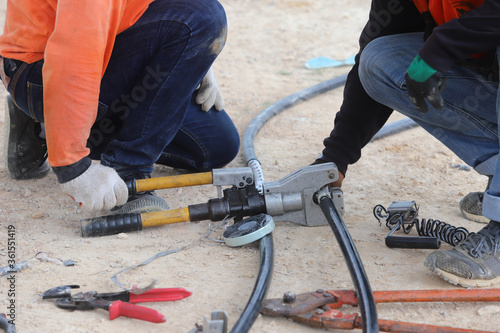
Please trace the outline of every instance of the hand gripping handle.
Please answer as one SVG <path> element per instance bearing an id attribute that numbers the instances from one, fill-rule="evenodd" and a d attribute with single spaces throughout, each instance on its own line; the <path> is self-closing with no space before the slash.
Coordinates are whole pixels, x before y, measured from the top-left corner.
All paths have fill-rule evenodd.
<path id="1" fill-rule="evenodd" d="M 131 213 L 129 214 L 121 214 L 104 216 L 85 219 L 81 220 L 81 233 L 83 237 L 101 236 L 118 234 L 123 232 L 136 231 L 142 230 L 142 223 L 141 214 L 135 213 Z"/>
<path id="2" fill-rule="evenodd" d="M 121 316 L 129 318 L 133 318 L 151 322 L 156 323 L 161 323 L 166 321 L 165 316 L 153 309 L 148 308 L 133 304 L 124 302 L 118 300 L 113 302 L 109 306 L 109 317 L 111 321 Z"/>

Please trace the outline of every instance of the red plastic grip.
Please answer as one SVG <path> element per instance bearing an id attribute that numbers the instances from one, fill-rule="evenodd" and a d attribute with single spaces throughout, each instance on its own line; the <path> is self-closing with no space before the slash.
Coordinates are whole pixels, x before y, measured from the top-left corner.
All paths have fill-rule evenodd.
<path id="1" fill-rule="evenodd" d="M 166 321 L 165 316 L 153 309 L 148 308 L 129 303 L 123 302 L 118 300 L 113 302 L 109 305 L 109 317 L 111 321 L 121 316 L 129 318 L 133 318 L 151 322 L 156 323 L 161 323 Z"/>
<path id="2" fill-rule="evenodd" d="M 183 288 L 155 288 L 157 289 L 152 289 L 140 294 L 129 293 L 129 303 L 151 302 L 155 302 L 174 301 L 178 300 L 183 299 L 190 296 L 192 292 Z"/>

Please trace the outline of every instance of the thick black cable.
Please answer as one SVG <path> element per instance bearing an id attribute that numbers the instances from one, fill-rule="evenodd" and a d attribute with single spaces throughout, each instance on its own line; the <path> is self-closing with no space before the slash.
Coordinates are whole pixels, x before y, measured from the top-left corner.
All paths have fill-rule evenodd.
<path id="1" fill-rule="evenodd" d="M 245 131 L 243 139 L 243 149 L 247 162 L 253 160 L 257 160 L 255 153 L 253 141 L 257 133 L 268 120 L 285 110 L 301 102 L 338 87 L 343 86 L 347 78 L 347 74 L 340 76 L 332 79 L 302 90 L 280 100 L 262 111 L 250 122 Z"/>
<path id="2" fill-rule="evenodd" d="M 249 165 L 255 162 L 252 166 L 253 171 L 262 174 L 258 160 L 255 153 L 254 143 L 254 139 L 260 130 L 268 120 L 300 102 L 305 101 L 320 94 L 339 87 L 345 84 L 347 78 L 347 74 L 345 74 L 310 87 L 288 96 L 278 101 L 262 111 L 250 122 L 245 131 L 243 138 L 243 150 L 246 160 Z M 353 279 L 359 285 L 358 290 L 361 308 L 361 312 L 363 317 L 364 332 L 378 332 L 378 325 L 376 312 L 372 293 L 360 260 L 355 248 L 351 248 L 354 252 L 353 260 L 357 263 L 351 272 Z M 257 316 L 262 306 L 266 292 L 269 286 L 272 269 L 263 269 L 262 252 L 261 255 L 261 268 L 259 273 L 264 270 L 269 276 L 261 281 L 257 280 L 252 296 L 244 312 L 237 323 L 239 329 L 246 329 L 237 332 L 236 325 L 231 332 L 237 333 L 246 332 L 250 328 Z M 387 124 L 375 135 L 372 141 L 415 127 L 417 124 L 410 119 L 402 119 L 402 120 Z M 271 244 L 265 245 L 268 249 L 264 252 L 273 253 L 272 234 L 261 239 L 261 252 L 263 247 L 262 243 L 265 238 L 271 238 Z M 348 243 L 342 243 L 354 247 L 352 240 Z M 348 238 L 346 241 L 350 240 L 350 235 L 346 231 Z M 269 261 L 273 262 L 273 254 Z M 347 262 L 353 263 L 346 258 Z M 257 294 L 263 296 L 261 299 Z"/>
<path id="3" fill-rule="evenodd" d="M 256 319 L 259 314 L 266 296 L 271 281 L 273 269 L 274 258 L 274 254 L 272 233 L 263 237 L 260 241 L 260 268 L 252 294 L 242 314 L 231 331 L 231 333 L 237 333 L 248 332 L 248 331 Z"/>
<path id="4" fill-rule="evenodd" d="M 376 134 L 371 140 L 371 142 L 375 141 L 400 132 L 419 126 L 417 123 L 410 118 L 405 118 L 389 123 L 385 124 Z"/>
<path id="5" fill-rule="evenodd" d="M 323 82 L 295 93 L 284 98 L 273 104 L 262 111 L 250 122 L 245 131 L 243 139 L 243 149 L 247 162 L 253 160 L 257 160 L 253 142 L 255 137 L 262 127 L 268 120 L 300 102 L 305 101 L 316 96 L 344 85 L 347 78 L 347 74 L 340 76 Z M 373 138 L 371 141 L 375 141 L 411 128 L 418 126 L 413 120 L 407 118 L 385 124 Z"/>
<path id="6" fill-rule="evenodd" d="M 367 276 L 360 258 L 352 240 L 340 215 L 330 197 L 324 196 L 319 203 L 327 220 L 337 239 L 350 272 L 357 293 L 357 297 L 362 319 L 362 324 L 363 332 L 372 333 L 379 332 L 378 322 L 375 301 Z"/>

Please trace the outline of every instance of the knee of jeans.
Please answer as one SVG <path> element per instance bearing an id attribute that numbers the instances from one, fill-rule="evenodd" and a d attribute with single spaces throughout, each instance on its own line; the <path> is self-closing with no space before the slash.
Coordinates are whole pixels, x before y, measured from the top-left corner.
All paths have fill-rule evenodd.
<path id="1" fill-rule="evenodd" d="M 385 56 L 381 56 L 381 52 L 384 48 L 379 38 L 374 40 L 368 44 L 362 52 L 360 58 L 358 71 L 360 80 L 365 90 L 369 95 L 373 97 L 374 92 L 378 89 L 380 80 L 379 79 L 382 69 L 381 62 Z"/>
<path id="2" fill-rule="evenodd" d="M 220 142 L 219 149 L 215 150 L 209 154 L 209 159 L 205 163 L 205 169 L 210 170 L 216 168 L 220 168 L 225 166 L 235 159 L 239 151 L 240 143 L 238 135 L 231 138 L 226 138 Z M 220 147 L 225 147 L 221 151 Z"/>
<path id="3" fill-rule="evenodd" d="M 214 55 L 218 55 L 222 50 L 225 45 L 227 37 L 227 21 L 225 11 L 221 4 L 216 0 L 205 0 L 198 9 L 196 15 L 197 17 L 196 22 L 201 25 L 197 29 L 205 32 L 209 35 L 208 40 L 208 53 Z"/>

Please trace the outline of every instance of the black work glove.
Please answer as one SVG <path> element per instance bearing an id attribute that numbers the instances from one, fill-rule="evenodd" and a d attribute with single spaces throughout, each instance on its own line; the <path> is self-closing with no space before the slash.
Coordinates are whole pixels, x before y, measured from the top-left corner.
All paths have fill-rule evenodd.
<path id="1" fill-rule="evenodd" d="M 444 76 L 445 75 L 428 65 L 418 54 L 409 67 L 407 73 L 405 74 L 407 91 L 410 99 L 420 113 L 428 113 L 428 107 L 425 100 L 426 98 L 433 107 L 439 110 L 443 109 L 444 103 L 441 93 L 448 83 L 448 79 Z"/>

